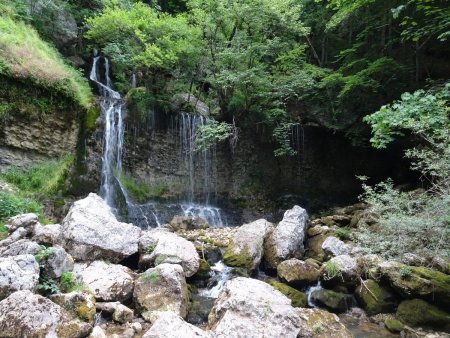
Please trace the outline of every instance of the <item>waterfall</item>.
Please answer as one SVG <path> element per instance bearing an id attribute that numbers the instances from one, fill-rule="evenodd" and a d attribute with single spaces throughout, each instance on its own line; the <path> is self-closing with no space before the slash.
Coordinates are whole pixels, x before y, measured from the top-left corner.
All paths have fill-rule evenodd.
<path id="1" fill-rule="evenodd" d="M 117 184 L 115 176 L 115 171 L 120 172 L 122 169 L 122 160 L 123 138 L 124 131 L 123 124 L 123 115 L 125 104 L 119 93 L 113 90 L 110 75 L 109 61 L 106 57 L 94 56 L 92 68 L 90 74 L 90 78 L 98 87 L 101 98 L 100 107 L 105 120 L 104 141 L 103 148 L 102 163 L 101 184 L 100 193 L 110 207 L 115 208 L 114 193 L 114 188 Z M 99 76 L 98 61 L 102 58 L 104 61 L 104 80 Z"/>
<path id="2" fill-rule="evenodd" d="M 188 174 L 188 191 L 186 200 L 181 205 L 184 216 L 197 216 L 205 219 L 212 227 L 220 227 L 225 225 L 222 217 L 220 208 L 215 207 L 210 205 L 211 193 L 216 191 L 216 169 L 214 163 L 216 155 L 215 146 L 200 151 L 196 149 L 195 139 L 198 132 L 201 127 L 210 123 L 214 120 L 204 116 L 185 113 L 178 114 L 178 120 L 175 124 L 178 128 L 180 154 L 184 162 L 184 167 Z"/>
<path id="3" fill-rule="evenodd" d="M 98 87 L 101 98 L 100 105 L 105 121 L 103 150 L 100 194 L 114 211 L 119 214 L 118 196 L 124 196 L 128 221 L 145 228 L 160 226 L 164 222 L 168 222 L 174 215 L 197 216 L 202 217 L 213 227 L 226 225 L 219 208 L 210 205 L 210 194 L 215 190 L 215 169 L 214 165 L 215 149 L 208 149 L 197 152 L 195 148 L 195 137 L 200 127 L 205 125 L 212 120 L 203 116 L 180 113 L 176 122 L 178 137 L 177 144 L 184 167 L 188 175 L 188 194 L 181 204 L 167 204 L 153 201 L 143 204 L 134 203 L 129 197 L 127 191 L 121 185 L 115 175 L 120 175 L 122 168 L 122 159 L 124 132 L 124 114 L 126 110 L 126 105 L 120 94 L 112 89 L 112 82 L 110 76 L 109 60 L 105 57 L 94 55 L 90 78 Z M 103 68 L 99 67 L 99 60 L 103 60 Z M 133 73 L 132 84 L 135 85 L 136 78 Z"/>

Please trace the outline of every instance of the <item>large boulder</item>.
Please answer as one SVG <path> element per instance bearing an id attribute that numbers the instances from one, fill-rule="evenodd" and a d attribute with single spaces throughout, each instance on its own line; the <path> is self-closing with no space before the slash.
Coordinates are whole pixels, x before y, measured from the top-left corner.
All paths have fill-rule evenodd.
<path id="1" fill-rule="evenodd" d="M 357 288 L 355 294 L 358 301 L 367 313 L 367 314 L 371 316 L 380 313 L 389 313 L 393 312 L 394 308 L 396 307 L 397 303 L 395 295 L 391 292 L 389 288 L 382 286 L 374 280 L 368 279 L 370 280 L 363 281 Z"/>
<path id="2" fill-rule="evenodd" d="M 95 261 L 91 263 L 75 263 L 72 274 L 75 280 L 83 284 L 94 293 L 97 300 L 104 301 L 123 301 L 131 298 L 133 291 L 134 284 L 133 273 L 130 269 L 124 266 L 101 261 Z"/>
<path id="3" fill-rule="evenodd" d="M 137 307 L 144 319 L 153 322 L 158 316 L 160 312 L 167 311 L 171 311 L 184 318 L 186 317 L 189 303 L 189 293 L 182 267 L 176 264 L 161 264 L 153 268 L 149 269 L 139 276 L 140 277 L 136 280 L 133 297 Z"/>
<path id="4" fill-rule="evenodd" d="M 393 289 L 399 293 L 404 297 L 409 298 L 413 297 L 425 299 L 447 308 L 450 308 L 450 275 L 425 267 L 412 267 L 396 262 L 382 262 L 377 267 L 376 272 L 389 282 Z"/>
<path id="5" fill-rule="evenodd" d="M 258 280 L 248 278 L 238 277 L 227 282 L 224 288 L 219 295 L 210 313 L 208 320 L 208 327 L 214 331 L 215 337 L 228 338 L 248 337 L 249 338 L 273 337 L 296 338 L 301 326 L 301 321 L 288 298 L 273 288 L 268 284 Z"/>
<path id="6" fill-rule="evenodd" d="M 294 257 L 297 258 L 301 258 L 304 253 L 304 243 L 307 227 L 308 215 L 305 209 L 295 205 L 293 208 L 285 212 L 283 219 L 269 236 L 265 242 L 265 249 L 264 254 L 267 267 L 271 269 L 276 269 L 277 265 L 284 260 Z"/>
<path id="7" fill-rule="evenodd" d="M 326 254 L 333 257 L 335 256 L 344 255 L 348 255 L 350 254 L 352 250 L 352 246 L 349 245 L 345 243 L 337 238 L 333 236 L 328 236 L 322 244 L 322 248 Z"/>
<path id="8" fill-rule="evenodd" d="M 234 235 L 223 257 L 225 263 L 230 266 L 244 268 L 250 273 L 258 268 L 262 258 L 264 247 L 263 245 L 266 238 L 274 229 L 272 224 L 263 219 L 258 220 L 247 224 L 242 225 Z"/>
<path id="9" fill-rule="evenodd" d="M 294 258 L 281 262 L 277 267 L 277 273 L 280 279 L 286 282 L 291 285 L 299 287 L 309 284 L 314 283 L 319 279 L 321 273 L 319 269 L 312 265 L 300 260 Z"/>
<path id="10" fill-rule="evenodd" d="M 26 228 L 30 227 L 38 223 L 38 217 L 36 214 L 32 213 L 28 213 L 26 214 L 21 214 L 10 218 L 5 226 L 8 228 L 9 232 L 12 232 L 16 230 L 21 227 Z"/>
<path id="11" fill-rule="evenodd" d="M 111 210 L 104 200 L 94 193 L 90 193 L 86 198 L 78 201 L 73 204 L 61 225 L 60 239 L 62 244 L 73 257 L 81 260 L 88 261 L 99 259 L 104 259 L 114 262 L 118 262 L 138 251 L 138 244 L 141 231 L 138 227 L 129 224 L 118 222 Z"/>
<path id="12" fill-rule="evenodd" d="M 56 244 L 61 233 L 61 224 L 56 224 L 42 225 L 38 223 L 34 225 L 32 233 L 32 239 L 36 242 L 43 244 L 53 245 Z"/>
<path id="13" fill-rule="evenodd" d="M 277 281 L 273 279 L 270 279 L 266 282 L 270 285 L 275 289 L 279 291 L 291 300 L 291 303 L 293 307 L 305 307 L 307 304 L 307 295 L 304 293 L 286 284 Z"/>
<path id="14" fill-rule="evenodd" d="M 354 303 L 354 299 L 352 295 L 338 292 L 332 290 L 324 289 L 318 289 L 311 293 L 310 298 L 311 302 L 316 305 L 323 306 L 332 311 L 338 313 L 344 312 L 348 310 L 352 307 Z"/>
<path id="15" fill-rule="evenodd" d="M 204 229 L 209 228 L 209 226 L 208 222 L 204 219 L 200 217 L 196 216 L 174 216 L 170 222 L 170 228 L 175 231 L 181 230 L 185 230 Z"/>
<path id="16" fill-rule="evenodd" d="M 45 266 L 45 271 L 48 276 L 52 278 L 60 278 L 63 273 L 72 271 L 74 266 L 74 260 L 61 246 L 56 246 L 51 248 L 53 249 L 47 258 Z"/>
<path id="17" fill-rule="evenodd" d="M 352 338 L 353 336 L 351 333 L 340 320 L 338 316 L 329 312 L 319 309 L 298 308 L 297 312 L 301 320 L 301 329 L 298 338 Z"/>
<path id="18" fill-rule="evenodd" d="M 151 230 L 143 232 L 139 242 L 139 248 L 141 255 L 141 261 L 146 261 L 155 265 L 166 263 L 177 264 L 181 265 L 187 278 L 190 277 L 198 271 L 200 258 L 193 243 L 173 233 L 160 230 Z"/>
<path id="19" fill-rule="evenodd" d="M 78 291 L 74 292 L 60 294 L 54 294 L 49 297 L 52 301 L 68 311 L 74 317 L 78 318 L 83 321 L 93 324 L 95 319 L 96 309 L 96 304 L 94 295 L 92 293 L 84 291 Z"/>
<path id="20" fill-rule="evenodd" d="M 333 258 L 325 264 L 325 274 L 323 277 L 325 285 L 343 284 L 351 286 L 358 284 L 361 273 L 361 269 L 358 264 L 356 259 L 347 255 L 340 255 Z M 332 274 L 330 277 L 330 268 L 334 273 L 334 277 Z"/>
<path id="21" fill-rule="evenodd" d="M 441 327 L 445 329 L 450 330 L 450 313 L 446 312 L 431 304 L 423 300 L 419 299 L 413 299 L 409 300 L 403 300 L 398 307 L 396 314 L 397 318 L 404 323 L 411 326 L 418 326 Z"/>
<path id="22" fill-rule="evenodd" d="M 89 333 L 91 326 L 76 319 L 74 320 L 66 315 L 59 305 L 44 297 L 34 294 L 27 290 L 23 290 L 14 293 L 0 302 L 0 336 L 6 338 L 29 337 L 37 338 L 40 337 L 77 338 L 86 337 Z"/>
<path id="23" fill-rule="evenodd" d="M 0 257 L 4 257 L 13 256 L 23 255 L 27 254 L 34 255 L 38 252 L 39 248 L 39 244 L 35 242 L 31 241 L 27 239 L 19 239 L 18 241 L 14 242 L 7 246 L 1 247 L 0 248 Z"/>
<path id="24" fill-rule="evenodd" d="M 186 322 L 176 314 L 170 311 L 165 311 L 160 314 L 150 329 L 146 332 L 142 338 L 212 338 L 213 336 L 210 332 L 202 330 L 199 328 Z"/>
<path id="25" fill-rule="evenodd" d="M 34 290 L 38 284 L 39 276 L 39 266 L 33 255 L 19 255 L 10 257 L 0 258 L 0 299 L 2 299 L 14 292 L 20 290 Z"/>

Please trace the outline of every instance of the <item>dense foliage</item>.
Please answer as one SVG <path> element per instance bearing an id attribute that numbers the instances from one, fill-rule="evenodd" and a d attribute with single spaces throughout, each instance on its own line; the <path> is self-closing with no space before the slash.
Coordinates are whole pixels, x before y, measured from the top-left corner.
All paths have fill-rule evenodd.
<path id="1" fill-rule="evenodd" d="M 401 100 L 383 107 L 377 112 L 365 118 L 372 126 L 374 134 L 372 141 L 378 147 L 384 147 L 388 142 L 392 142 L 394 136 L 407 131 L 420 138 L 420 142 L 418 146 L 407 151 L 406 155 L 413 160 L 413 168 L 421 172 L 427 190 L 420 190 L 407 193 L 395 189 L 391 181 L 383 182 L 374 187 L 364 184 L 365 193 L 362 197 L 369 205 L 369 211 L 376 215 L 378 224 L 378 229 L 367 227 L 358 238 L 361 244 L 377 252 L 389 257 L 397 257 L 406 252 L 413 252 L 427 257 L 442 256 L 450 256 L 448 245 L 450 238 L 450 97 L 450 84 L 427 91 L 421 90 L 412 93 L 404 93 Z"/>

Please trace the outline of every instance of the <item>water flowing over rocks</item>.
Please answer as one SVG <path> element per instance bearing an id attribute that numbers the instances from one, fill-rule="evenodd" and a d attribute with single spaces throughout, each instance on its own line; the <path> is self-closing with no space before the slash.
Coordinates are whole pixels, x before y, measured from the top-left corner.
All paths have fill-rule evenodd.
<path id="1" fill-rule="evenodd" d="M 227 282 L 224 288 L 217 299 L 210 313 L 208 321 L 208 327 L 214 331 L 216 337 L 226 338 L 234 338 L 279 337 L 296 338 L 301 326 L 301 321 L 291 303 L 289 299 L 266 283 L 256 280 L 248 278 L 238 277 Z"/>
<path id="2" fill-rule="evenodd" d="M 268 267 L 275 270 L 277 266 L 282 261 L 292 257 L 301 258 L 304 252 L 304 245 L 303 245 L 306 235 L 308 215 L 305 209 L 295 205 L 292 209 L 286 211 L 282 221 L 276 226 L 274 231 L 269 236 L 265 244 L 265 259 Z"/>
<path id="3" fill-rule="evenodd" d="M 184 271 L 186 277 L 191 277 L 198 271 L 200 258 L 193 243 L 171 232 L 160 230 L 151 230 L 147 231 L 144 231 L 139 241 L 139 249 L 141 253 L 141 261 L 147 261 L 156 265 L 164 263 L 180 264 Z"/>
<path id="4" fill-rule="evenodd" d="M 250 272 L 255 270 L 259 267 L 263 254 L 264 246 L 264 242 L 267 237 L 274 229 L 272 224 L 263 219 L 261 219 L 251 223 L 245 224 L 240 227 L 234 235 L 224 255 L 224 261 L 227 265 L 244 268 Z"/>
<path id="5" fill-rule="evenodd" d="M 33 255 L 21 255 L 17 256 L 0 258 L 0 299 L 3 299 L 15 291 L 22 290 L 30 290 L 34 291 L 38 283 L 39 277 L 39 266 Z"/>
<path id="6" fill-rule="evenodd" d="M 180 265 L 174 264 L 161 264 L 153 268 L 149 269 L 139 276 L 136 282 L 133 297 L 144 319 L 153 322 L 158 317 L 158 313 L 167 310 L 172 311 L 184 318 L 187 314 L 189 299 L 189 293 L 183 271 Z"/>
<path id="7" fill-rule="evenodd" d="M 142 338 L 209 338 L 216 337 L 210 332 L 201 330 L 201 329 L 184 321 L 176 314 L 172 312 L 167 311 L 159 314 L 158 318 L 156 320 L 150 330 L 146 332 Z"/>
<path id="8" fill-rule="evenodd" d="M 86 285 L 88 289 L 92 291 L 97 299 L 101 301 L 123 301 L 131 298 L 133 291 L 134 284 L 133 273 L 130 269 L 121 265 L 117 265 L 102 261 L 95 261 L 91 263 L 74 263 L 73 273 L 74 279 Z"/>
<path id="9" fill-rule="evenodd" d="M 105 259 L 110 261 L 116 263 L 138 251 L 138 244 L 141 231 L 138 227 L 129 224 L 118 222 L 109 207 L 102 198 L 90 192 L 89 196 L 74 203 L 61 225 L 61 235 L 60 239 L 62 244 L 69 253 L 75 258 L 82 260 L 86 260 Z"/>

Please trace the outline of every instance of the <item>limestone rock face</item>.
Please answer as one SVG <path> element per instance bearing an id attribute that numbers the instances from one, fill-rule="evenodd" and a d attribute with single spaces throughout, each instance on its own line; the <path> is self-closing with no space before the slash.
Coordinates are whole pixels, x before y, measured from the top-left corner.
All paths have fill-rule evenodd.
<path id="1" fill-rule="evenodd" d="M 30 255 L 35 255 L 38 251 L 39 245 L 35 242 L 31 241 L 27 239 L 21 239 L 15 242 L 14 242 L 7 246 L 1 247 L 0 248 L 0 257 L 16 256 L 29 254 Z"/>
<path id="2" fill-rule="evenodd" d="M 209 227 L 209 225 L 206 220 L 200 217 L 182 216 L 174 216 L 170 222 L 170 228 L 175 231 L 182 230 L 184 230 L 205 229 Z"/>
<path id="3" fill-rule="evenodd" d="M 276 226 L 274 231 L 270 234 L 265 243 L 265 253 L 264 251 L 267 266 L 272 269 L 276 269 L 277 265 L 282 261 L 293 257 L 297 258 L 301 258 L 304 252 L 304 242 L 306 234 L 308 217 L 306 210 L 298 206 L 295 206 L 291 209 L 286 211 L 282 221 Z"/>
<path id="4" fill-rule="evenodd" d="M 331 236 L 326 238 L 322 245 L 322 248 L 327 255 L 332 256 L 347 255 L 351 253 L 352 249 L 352 247 L 337 238 L 333 236 Z"/>
<path id="5" fill-rule="evenodd" d="M 73 274 L 74 279 L 86 285 L 95 295 L 96 299 L 103 301 L 123 301 L 131 298 L 133 292 L 134 282 L 131 270 L 121 265 L 117 265 L 102 261 L 95 261 L 91 263 L 74 263 Z"/>
<path id="6" fill-rule="evenodd" d="M 60 224 L 56 224 L 42 225 L 38 223 L 33 228 L 33 240 L 39 243 L 52 245 L 57 243 L 57 241 L 60 236 L 61 226 Z"/>
<path id="7" fill-rule="evenodd" d="M 143 338 L 212 338 L 213 336 L 210 332 L 201 330 L 201 329 L 184 321 L 184 320 L 174 313 L 169 311 L 161 313 L 152 326 L 144 335 Z"/>
<path id="8" fill-rule="evenodd" d="M 303 261 L 294 258 L 294 259 L 287 260 L 280 263 L 277 267 L 277 272 L 279 277 L 283 280 L 292 285 L 301 286 L 312 283 L 317 282 L 320 276 L 320 271 L 316 268 L 310 264 L 308 264 Z"/>
<path id="9" fill-rule="evenodd" d="M 32 213 L 28 213 L 26 214 L 21 214 L 10 218 L 7 223 L 6 226 L 8 228 L 9 232 L 13 232 L 14 231 L 21 227 L 26 228 L 27 228 L 34 225 L 38 223 L 38 217 L 36 214 Z"/>
<path id="10" fill-rule="evenodd" d="M 148 261 L 158 265 L 164 263 L 178 264 L 182 266 L 186 277 L 190 277 L 198 271 L 200 258 L 193 243 L 173 233 L 160 230 L 151 230 L 143 232 L 139 242 L 139 246 L 141 254 L 148 256 Z"/>
<path id="11" fill-rule="evenodd" d="M 301 320 L 301 329 L 298 337 L 301 338 L 352 338 L 353 336 L 341 322 L 338 316 L 323 310 L 319 309 L 298 308 L 296 310 Z"/>
<path id="12" fill-rule="evenodd" d="M 171 311 L 184 318 L 187 314 L 189 299 L 189 294 L 183 270 L 181 266 L 176 264 L 161 264 L 153 268 L 149 269 L 142 274 L 136 281 L 133 297 L 144 319 L 153 322 L 160 312 L 167 311 Z"/>
<path id="13" fill-rule="evenodd" d="M 129 224 L 118 222 L 109 207 L 104 200 L 94 193 L 90 193 L 89 196 L 74 203 L 61 225 L 61 235 L 60 240 L 67 251 L 75 258 L 82 260 L 106 259 L 112 262 L 118 262 L 138 251 L 138 243 L 141 231 L 138 227 Z"/>
<path id="14" fill-rule="evenodd" d="M 34 338 L 46 337 L 51 338 L 76 338 L 87 337 L 92 326 L 77 319 L 70 319 L 60 306 L 46 298 L 26 290 L 16 292 L 0 302 L 0 328 L 1 336 L 7 338 L 27 337 Z"/>
<path id="15" fill-rule="evenodd" d="M 248 278 L 238 277 L 227 282 L 224 288 L 219 295 L 210 313 L 208 320 L 208 326 L 214 333 L 215 337 L 226 338 L 243 338 L 278 337 L 293 338 L 297 337 L 301 326 L 301 322 L 295 310 L 291 305 L 291 301 L 278 291 L 274 289 L 268 284 L 258 280 Z"/>
<path id="16" fill-rule="evenodd" d="M 264 247 L 264 241 L 274 228 L 272 224 L 268 222 L 264 219 L 260 219 L 251 223 L 242 225 L 234 235 L 224 255 L 224 262 L 228 265 L 236 267 L 241 267 L 246 269 L 249 271 L 253 271 L 258 268 L 262 258 Z"/>
<path id="17" fill-rule="evenodd" d="M 12 293 L 19 290 L 34 290 L 38 284 L 39 276 L 39 266 L 33 255 L 20 255 L 10 257 L 0 258 L 0 300 L 8 296 Z"/>

